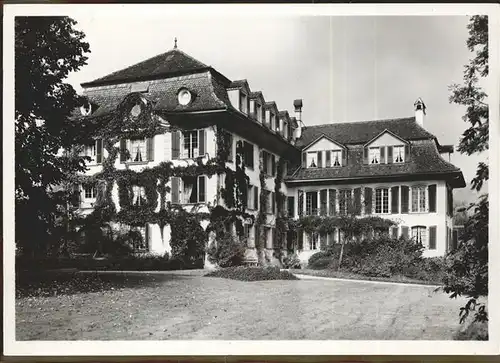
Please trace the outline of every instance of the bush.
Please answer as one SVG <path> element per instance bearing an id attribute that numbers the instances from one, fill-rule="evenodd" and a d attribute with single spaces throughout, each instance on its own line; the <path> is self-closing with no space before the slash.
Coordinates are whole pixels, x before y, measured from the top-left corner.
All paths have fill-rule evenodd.
<path id="1" fill-rule="evenodd" d="M 204 275 L 208 277 L 216 277 L 225 278 L 243 281 L 252 281 L 275 280 L 299 280 L 296 276 L 287 271 L 281 271 L 277 266 L 261 267 L 249 267 L 239 266 L 237 267 L 230 267 L 216 270 Z"/>
<path id="2" fill-rule="evenodd" d="M 290 254 L 284 257 L 283 262 L 283 267 L 287 269 L 300 269 L 301 267 L 301 262 L 297 255 L 294 253 L 295 254 Z"/>
<path id="3" fill-rule="evenodd" d="M 454 340 L 474 340 L 485 341 L 489 340 L 488 326 L 488 322 L 478 322 L 474 321 L 469 324 L 466 328 L 462 330 L 462 329 L 457 332 L 454 337 Z"/>
<path id="4" fill-rule="evenodd" d="M 245 252 L 246 248 L 237 238 L 237 237 L 231 234 L 226 234 L 216 243 L 211 245 L 207 250 L 208 258 L 210 262 L 216 264 L 220 267 L 228 267 L 239 266 L 243 265 L 245 256 Z"/>
<path id="5" fill-rule="evenodd" d="M 329 251 L 320 251 L 310 256 L 309 260 L 308 261 L 308 267 L 311 267 L 311 265 L 314 265 L 317 260 L 326 258 L 330 258 L 332 257 L 332 253 Z"/>

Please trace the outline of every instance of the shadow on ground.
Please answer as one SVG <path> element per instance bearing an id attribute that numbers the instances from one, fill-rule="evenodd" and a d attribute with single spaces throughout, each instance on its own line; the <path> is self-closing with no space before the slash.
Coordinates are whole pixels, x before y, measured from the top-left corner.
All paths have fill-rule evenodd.
<path id="1" fill-rule="evenodd" d="M 79 293 L 99 292 L 124 288 L 141 289 L 149 287 L 154 287 L 166 281 L 188 279 L 189 275 L 175 274 L 119 273 L 106 274 L 98 273 L 88 273 L 65 271 L 38 271 L 36 272 L 25 272 L 16 274 L 16 298 L 31 297 L 43 297 L 63 295 L 71 295 Z"/>

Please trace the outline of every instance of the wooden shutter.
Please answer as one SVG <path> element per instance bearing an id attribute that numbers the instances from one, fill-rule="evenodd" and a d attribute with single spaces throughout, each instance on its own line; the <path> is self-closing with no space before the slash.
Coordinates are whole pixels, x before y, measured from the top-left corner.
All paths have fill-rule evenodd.
<path id="1" fill-rule="evenodd" d="M 126 155 L 127 157 L 126 152 L 127 148 L 126 147 L 126 139 L 121 139 L 120 142 L 120 162 L 124 162 L 127 160 Z"/>
<path id="2" fill-rule="evenodd" d="M 334 189 L 329 189 L 329 215 L 335 215 L 336 213 L 336 190 Z"/>
<path id="3" fill-rule="evenodd" d="M 303 190 L 298 190 L 298 215 L 301 216 L 303 215 L 304 208 L 304 194 Z"/>
<path id="4" fill-rule="evenodd" d="M 432 250 L 436 249 L 436 238 L 437 226 L 429 226 L 429 249 Z"/>
<path id="5" fill-rule="evenodd" d="M 388 146 L 387 151 L 387 163 L 389 164 L 393 163 L 393 146 Z"/>
<path id="6" fill-rule="evenodd" d="M 368 152 L 368 148 L 366 147 L 364 147 L 363 156 L 363 164 L 369 164 L 368 159 L 369 157 Z"/>
<path id="7" fill-rule="evenodd" d="M 320 250 L 323 251 L 327 249 L 327 235 L 326 233 L 322 233 L 321 235 L 320 233 Z"/>
<path id="8" fill-rule="evenodd" d="M 259 190 L 257 186 L 255 186 L 254 189 L 254 209 L 257 210 L 258 210 L 259 194 Z"/>
<path id="9" fill-rule="evenodd" d="M 391 227 L 391 234 L 392 238 L 397 239 L 398 237 L 398 227 L 393 227 L 395 226 Z"/>
<path id="10" fill-rule="evenodd" d="M 172 177 L 171 180 L 171 200 L 172 204 L 178 204 L 180 201 L 180 194 L 179 196 L 180 188 L 180 178 L 178 177 Z"/>
<path id="11" fill-rule="evenodd" d="M 342 150 L 342 154 L 341 152 L 342 158 L 342 166 L 346 166 L 347 164 L 347 150 L 343 149 Z"/>
<path id="12" fill-rule="evenodd" d="M 409 227 L 407 226 L 402 226 L 401 228 L 402 232 L 402 236 L 408 239 L 409 237 Z"/>
<path id="13" fill-rule="evenodd" d="M 172 158 L 173 160 L 181 158 L 180 157 L 180 139 L 181 135 L 180 131 L 172 131 L 171 134 L 171 138 Z"/>
<path id="14" fill-rule="evenodd" d="M 401 186 L 401 213 L 408 213 L 409 209 L 409 187 L 407 186 Z"/>
<path id="15" fill-rule="evenodd" d="M 386 162 L 385 159 L 385 147 L 380 147 L 380 163 L 383 164 Z"/>
<path id="16" fill-rule="evenodd" d="M 306 152 L 303 152 L 302 155 L 302 167 L 305 168 L 307 167 L 307 156 Z"/>
<path id="17" fill-rule="evenodd" d="M 288 203 L 288 209 L 287 207 L 288 212 L 288 216 L 292 218 L 296 217 L 295 216 L 295 210 L 294 212 L 295 204 L 295 197 L 291 196 L 290 195 L 287 199 Z"/>
<path id="18" fill-rule="evenodd" d="M 199 131 L 198 129 L 198 136 L 199 150 L 199 154 L 197 154 L 201 157 L 205 155 L 206 153 L 206 134 L 204 129 L 200 129 Z"/>
<path id="19" fill-rule="evenodd" d="M 198 177 L 198 202 L 203 203 L 201 202 L 206 202 L 206 176 L 202 176 L 204 175 Z"/>
<path id="20" fill-rule="evenodd" d="M 437 185 L 435 184 L 433 184 L 428 186 L 428 196 L 429 208 L 429 212 L 436 212 L 436 195 Z"/>
<path id="21" fill-rule="evenodd" d="M 354 191 L 354 198 L 355 214 L 357 215 L 361 215 L 362 206 L 361 205 L 361 188 L 355 188 Z"/>
<path id="22" fill-rule="evenodd" d="M 96 142 L 96 163 L 102 163 L 103 151 L 103 140 L 101 139 L 97 139 Z"/>
<path id="23" fill-rule="evenodd" d="M 273 176 L 276 176 L 276 162 L 275 155 L 271 155 L 271 168 L 272 168 L 271 172 Z"/>
<path id="24" fill-rule="evenodd" d="M 320 215 L 327 215 L 327 206 L 328 208 L 327 201 L 328 191 L 327 189 L 323 189 L 321 190 L 320 191 Z"/>
<path id="25" fill-rule="evenodd" d="M 410 160 L 410 145 L 408 144 L 405 145 L 405 150 L 404 161 L 406 162 Z"/>
<path id="26" fill-rule="evenodd" d="M 372 195 L 373 193 L 372 188 L 366 187 L 365 188 L 364 192 L 365 208 L 365 214 L 371 214 L 372 212 Z"/>
<path id="27" fill-rule="evenodd" d="M 395 186 L 391 188 L 391 213 L 394 214 L 398 214 L 399 212 L 399 186 Z"/>
<path id="28" fill-rule="evenodd" d="M 322 151 L 318 151 L 317 154 L 317 166 L 318 168 L 322 168 Z"/>
<path id="29" fill-rule="evenodd" d="M 329 150 L 326 151 L 325 160 L 325 167 L 331 167 L 331 151 Z"/>
<path id="30" fill-rule="evenodd" d="M 271 204 L 272 208 L 271 209 L 273 214 L 277 213 L 276 212 L 276 206 L 275 193 L 273 192 L 269 193 L 271 194 Z"/>
<path id="31" fill-rule="evenodd" d="M 147 138 L 146 140 L 147 158 L 148 161 L 154 161 L 154 137 L 152 138 Z"/>

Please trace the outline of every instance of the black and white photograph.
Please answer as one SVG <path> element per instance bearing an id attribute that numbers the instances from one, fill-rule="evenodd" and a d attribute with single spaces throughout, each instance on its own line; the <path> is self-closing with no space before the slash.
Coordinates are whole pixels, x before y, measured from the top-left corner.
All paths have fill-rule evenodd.
<path id="1" fill-rule="evenodd" d="M 5 5 L 4 32 L 4 88 L 4 346 L 12 355 L 60 355 L 211 353 L 235 354 L 240 343 L 242 353 L 375 354 L 499 353 L 495 292 L 490 280 L 498 260 L 498 222 L 498 216 L 498 7 L 426 5 L 418 7 L 395 5 L 364 6 L 236 5 L 39 5 Z"/>

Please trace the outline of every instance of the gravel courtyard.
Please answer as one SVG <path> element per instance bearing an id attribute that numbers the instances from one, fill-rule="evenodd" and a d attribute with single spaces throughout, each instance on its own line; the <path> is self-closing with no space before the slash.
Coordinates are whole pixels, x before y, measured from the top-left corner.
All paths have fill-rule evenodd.
<path id="1" fill-rule="evenodd" d="M 170 272 L 159 274 L 108 274 L 115 279 L 135 279 L 133 284 L 117 284 L 97 292 L 87 292 L 44 297 L 22 297 L 16 299 L 16 340 L 162 340 L 169 339 L 282 340 L 286 339 L 327 340 L 450 340 L 459 327 L 458 312 L 463 300 L 449 299 L 446 294 L 434 291 L 434 287 L 376 283 L 357 281 L 338 281 L 316 280 L 247 282 L 205 277 L 202 271 Z"/>

